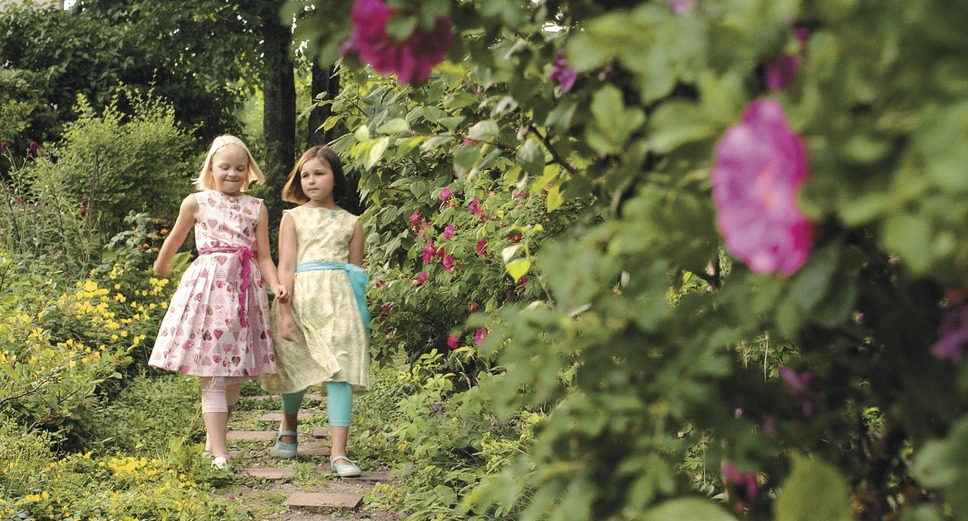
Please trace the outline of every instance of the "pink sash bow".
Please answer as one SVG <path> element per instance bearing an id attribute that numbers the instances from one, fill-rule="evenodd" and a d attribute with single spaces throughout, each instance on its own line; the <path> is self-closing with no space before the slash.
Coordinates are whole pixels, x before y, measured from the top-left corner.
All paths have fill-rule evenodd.
<path id="1" fill-rule="evenodd" d="M 239 303 L 238 314 L 242 328 L 247 326 L 246 312 L 247 292 L 250 281 L 251 268 L 249 261 L 254 258 L 254 253 L 249 247 L 237 247 L 225 246 L 223 247 L 212 247 L 199 249 L 199 255 L 205 255 L 215 253 L 237 253 L 241 268 L 241 282 L 239 288 Z"/>

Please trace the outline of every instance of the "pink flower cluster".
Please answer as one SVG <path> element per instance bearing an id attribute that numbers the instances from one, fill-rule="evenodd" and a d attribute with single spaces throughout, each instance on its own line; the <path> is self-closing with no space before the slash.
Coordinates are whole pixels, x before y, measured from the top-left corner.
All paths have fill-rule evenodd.
<path id="1" fill-rule="evenodd" d="M 577 72 L 569 66 L 563 51 L 557 51 L 555 57 L 554 67 L 549 79 L 558 83 L 562 92 L 568 92 L 574 85 L 577 79 Z"/>
<path id="2" fill-rule="evenodd" d="M 735 505 L 737 511 L 742 512 L 749 503 L 755 502 L 758 492 L 759 485 L 757 481 L 755 473 L 740 471 L 731 461 L 724 461 L 721 468 L 721 478 L 725 484 L 730 484 L 739 485 L 741 499 L 737 500 Z"/>
<path id="3" fill-rule="evenodd" d="M 758 99 L 748 106 L 741 122 L 728 129 L 714 149 L 716 161 L 711 174 L 713 200 L 717 210 L 717 225 L 724 238 L 727 250 L 749 265 L 750 269 L 759 273 L 778 271 L 788 276 L 794 273 L 806 262 L 813 242 L 814 224 L 806 218 L 796 203 L 797 190 L 809 175 L 806 149 L 801 139 L 788 125 L 781 106 L 773 99 Z"/>
<path id="4" fill-rule="evenodd" d="M 793 28 L 793 35 L 798 48 L 796 53 L 785 53 L 768 60 L 764 63 L 765 73 L 764 80 L 767 88 L 771 91 L 777 91 L 786 89 L 793 85 L 805 55 L 805 43 L 808 36 L 808 31 L 803 28 Z"/>
<path id="5" fill-rule="evenodd" d="M 394 41 L 387 32 L 387 24 L 395 13 L 381 0 L 356 0 L 351 12 L 351 18 L 353 30 L 351 37 L 341 48 L 341 53 L 356 55 L 361 61 L 370 65 L 380 74 L 396 73 L 401 83 L 418 83 L 426 80 L 434 66 L 443 61 L 453 40 L 450 21 L 446 16 L 437 16 L 434 21 L 434 26 L 430 33 L 424 33 L 418 25 L 405 41 Z"/>
<path id="6" fill-rule="evenodd" d="M 964 361 L 965 347 L 968 342 L 968 305 L 957 292 L 949 292 L 949 304 L 943 316 L 938 329 L 939 338 L 931 348 L 931 355 L 942 360 L 948 360 L 958 366 Z"/>

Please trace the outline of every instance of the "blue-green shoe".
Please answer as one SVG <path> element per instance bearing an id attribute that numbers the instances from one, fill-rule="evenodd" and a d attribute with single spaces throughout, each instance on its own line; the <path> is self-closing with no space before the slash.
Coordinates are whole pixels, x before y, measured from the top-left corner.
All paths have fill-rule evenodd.
<path id="1" fill-rule="evenodd" d="M 298 440 L 292 443 L 283 441 L 282 436 L 290 436 L 297 437 L 297 432 L 293 431 L 279 431 L 276 438 L 275 451 L 276 452 L 275 456 L 279 458 L 293 458 L 297 455 Z"/>

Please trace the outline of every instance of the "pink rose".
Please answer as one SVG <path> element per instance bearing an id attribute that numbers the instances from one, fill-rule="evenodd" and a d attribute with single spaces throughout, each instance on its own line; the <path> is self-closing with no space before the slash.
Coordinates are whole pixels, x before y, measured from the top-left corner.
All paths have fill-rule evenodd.
<path id="1" fill-rule="evenodd" d="M 487 335 L 487 331 L 486 328 L 481 328 L 475 331 L 474 340 L 475 345 L 479 345 L 482 341 L 483 342 Z"/>
<path id="2" fill-rule="evenodd" d="M 459 339 L 455 336 L 449 336 L 447 339 L 447 345 L 452 349 L 456 349 L 459 345 Z"/>
<path id="3" fill-rule="evenodd" d="M 444 188 L 441 192 L 439 196 L 440 201 L 445 202 L 452 196 L 452 190 L 449 188 Z"/>
<path id="4" fill-rule="evenodd" d="M 448 224 L 445 228 L 442 237 L 444 240 L 448 240 L 452 238 L 455 232 L 455 228 L 452 224 Z"/>
<path id="5" fill-rule="evenodd" d="M 711 174 L 713 199 L 717 210 L 717 225 L 725 240 L 727 250 L 747 264 L 755 272 L 762 273 L 778 271 L 785 275 L 792 275 L 807 261 L 813 240 L 814 224 L 806 218 L 796 204 L 797 190 L 809 175 L 806 149 L 800 137 L 788 126 L 781 106 L 774 99 L 755 100 L 745 111 L 742 121 L 727 130 L 715 148 L 716 162 Z"/>
<path id="6" fill-rule="evenodd" d="M 444 60 L 447 51 L 453 40 L 450 21 L 446 16 L 437 16 L 434 20 L 434 26 L 430 33 L 425 33 L 418 24 L 404 41 L 396 41 L 387 33 L 387 24 L 395 13 L 381 0 L 356 0 L 351 11 L 352 33 L 350 37 L 341 48 L 341 53 L 356 55 L 360 61 L 369 65 L 380 74 L 397 73 L 400 83 L 417 83 L 425 81 L 434 66 Z"/>

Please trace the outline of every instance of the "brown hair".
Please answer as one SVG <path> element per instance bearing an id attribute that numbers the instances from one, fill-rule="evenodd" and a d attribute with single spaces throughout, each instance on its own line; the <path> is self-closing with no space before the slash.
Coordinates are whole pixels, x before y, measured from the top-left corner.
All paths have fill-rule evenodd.
<path id="1" fill-rule="evenodd" d="M 284 201 L 301 204 L 310 200 L 302 190 L 299 174 L 302 168 L 307 162 L 315 158 L 327 164 L 332 171 L 334 178 L 333 196 L 335 201 L 339 201 L 347 192 L 348 184 L 340 160 L 333 149 L 324 145 L 317 145 L 305 151 L 296 163 L 289 175 L 282 191 L 282 197 Z"/>

